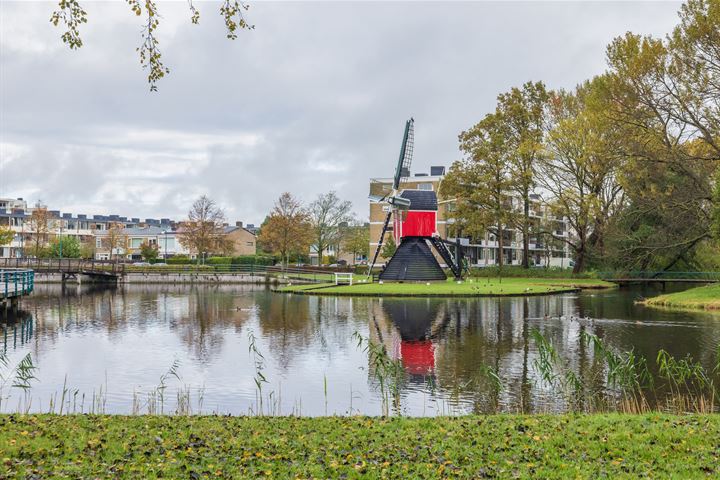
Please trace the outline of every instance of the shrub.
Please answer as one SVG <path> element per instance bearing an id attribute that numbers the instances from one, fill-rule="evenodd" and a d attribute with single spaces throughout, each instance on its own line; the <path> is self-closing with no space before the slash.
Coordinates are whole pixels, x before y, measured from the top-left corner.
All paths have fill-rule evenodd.
<path id="1" fill-rule="evenodd" d="M 234 262 L 232 262 L 233 258 L 231 257 L 208 257 L 205 261 L 206 264 L 211 265 L 229 265 Z"/>
<path id="2" fill-rule="evenodd" d="M 185 265 L 192 264 L 195 262 L 185 255 L 177 255 L 167 259 L 166 262 L 170 265 Z"/>
<path id="3" fill-rule="evenodd" d="M 241 256 L 232 257 L 232 265 L 266 265 L 270 266 L 275 264 L 275 260 L 273 256 L 259 255 L 247 255 Z"/>

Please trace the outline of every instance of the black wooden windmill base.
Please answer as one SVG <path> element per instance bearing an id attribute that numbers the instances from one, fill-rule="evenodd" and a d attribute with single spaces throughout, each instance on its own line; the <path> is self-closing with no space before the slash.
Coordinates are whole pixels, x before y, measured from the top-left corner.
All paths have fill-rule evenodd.
<path id="1" fill-rule="evenodd" d="M 427 243 L 427 237 L 405 237 L 400 244 L 392 257 L 387 264 L 384 270 L 379 275 L 379 280 L 400 281 L 423 281 L 446 280 L 447 276 L 437 261 L 430 248 Z"/>

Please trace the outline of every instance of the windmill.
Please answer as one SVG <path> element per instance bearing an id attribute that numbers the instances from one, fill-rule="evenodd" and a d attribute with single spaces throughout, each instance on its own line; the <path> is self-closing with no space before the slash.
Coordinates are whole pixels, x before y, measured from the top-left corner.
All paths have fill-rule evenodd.
<path id="1" fill-rule="evenodd" d="M 385 196 L 370 195 L 370 200 L 374 203 L 387 203 L 390 207 L 385 218 L 378 243 L 368 270 L 369 277 L 381 250 L 392 218 L 393 222 L 393 234 L 398 247 L 380 275 L 381 280 L 414 281 L 445 280 L 446 276 L 430 248 L 431 244 L 452 271 L 456 278 L 460 278 L 462 274 L 459 244 L 456 243 L 456 260 L 452 256 L 445 245 L 449 242 L 440 238 L 436 229 L 438 204 L 436 192 L 429 190 L 399 189 L 403 179 L 409 177 L 414 145 L 414 118 L 406 122 L 400 154 L 393 179 L 391 191 Z"/>

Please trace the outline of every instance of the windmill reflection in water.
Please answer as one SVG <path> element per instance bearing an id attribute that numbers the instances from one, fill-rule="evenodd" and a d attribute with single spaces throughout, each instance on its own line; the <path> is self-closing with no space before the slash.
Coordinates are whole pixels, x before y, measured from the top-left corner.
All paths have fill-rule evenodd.
<path id="1" fill-rule="evenodd" d="M 384 340 L 380 326 L 376 321 L 375 326 L 379 339 L 384 342 L 392 357 L 400 360 L 411 381 L 426 382 L 426 377 L 435 375 L 435 360 L 436 342 L 451 320 L 445 303 L 423 299 L 385 299 L 380 302 L 383 316 L 388 320 L 387 326 L 392 328 L 390 338 Z"/>

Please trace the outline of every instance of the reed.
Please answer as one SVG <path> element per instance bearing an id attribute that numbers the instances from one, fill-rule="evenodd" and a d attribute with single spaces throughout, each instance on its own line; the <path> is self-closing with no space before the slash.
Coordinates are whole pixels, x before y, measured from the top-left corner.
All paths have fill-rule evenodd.
<path id="1" fill-rule="evenodd" d="M 405 381 L 405 371 L 401 361 L 391 357 L 383 344 L 375 342 L 369 338 L 365 338 L 358 332 L 354 332 L 353 337 L 357 342 L 358 347 L 368 354 L 369 370 L 373 377 L 378 383 L 380 389 L 382 414 L 384 416 L 389 416 L 391 405 L 393 411 L 399 415 L 401 412 L 401 394 L 402 386 Z"/>

